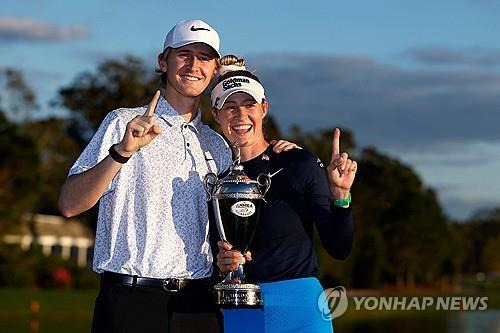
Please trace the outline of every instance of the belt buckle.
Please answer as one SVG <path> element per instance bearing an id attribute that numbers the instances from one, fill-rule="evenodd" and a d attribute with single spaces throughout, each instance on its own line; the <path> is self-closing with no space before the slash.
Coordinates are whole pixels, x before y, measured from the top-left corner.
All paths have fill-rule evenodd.
<path id="1" fill-rule="evenodd" d="M 162 289 L 168 293 L 174 294 L 178 292 L 180 288 L 180 284 L 178 279 L 172 278 L 166 278 L 168 279 L 163 279 L 162 284 Z"/>

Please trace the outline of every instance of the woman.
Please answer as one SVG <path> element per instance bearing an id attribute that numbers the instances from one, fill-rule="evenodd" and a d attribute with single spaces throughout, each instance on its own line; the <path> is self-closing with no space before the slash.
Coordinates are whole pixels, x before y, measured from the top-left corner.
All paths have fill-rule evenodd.
<path id="1" fill-rule="evenodd" d="M 328 253 L 336 259 L 345 259 L 350 251 L 353 238 L 353 227 L 350 203 L 350 190 L 355 177 L 357 163 L 349 159 L 346 153 L 340 153 L 339 143 L 340 131 L 336 129 L 334 135 L 331 161 L 325 172 L 322 164 L 315 155 L 305 150 L 297 149 L 275 154 L 264 136 L 263 123 L 270 106 L 264 95 L 264 88 L 257 77 L 245 69 L 243 60 L 231 55 L 221 58 L 220 76 L 211 94 L 213 116 L 230 142 L 238 142 L 241 150 L 241 160 L 246 174 L 254 180 L 260 173 L 273 174 L 270 188 L 265 197 L 267 202 L 262 205 L 258 224 L 250 247 L 252 254 L 245 266 L 248 281 L 260 283 L 264 301 L 264 310 L 225 310 L 225 332 L 240 331 L 250 324 L 249 331 L 282 332 L 332 332 L 331 321 L 323 319 L 317 304 L 323 290 L 316 277 L 320 273 L 312 243 L 313 225 L 317 228 L 322 243 Z M 231 244 L 218 242 L 217 266 L 224 273 L 236 270 L 243 257 L 241 253 L 231 250 Z"/>

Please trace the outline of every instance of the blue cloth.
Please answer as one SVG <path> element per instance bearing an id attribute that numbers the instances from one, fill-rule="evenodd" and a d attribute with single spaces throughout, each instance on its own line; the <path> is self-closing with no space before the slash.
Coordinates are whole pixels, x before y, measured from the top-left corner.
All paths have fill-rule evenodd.
<path id="1" fill-rule="evenodd" d="M 236 332 L 240 333 L 251 332 L 279 333 L 282 332 L 305 333 L 332 333 L 333 331 L 331 316 L 323 317 L 318 305 L 318 301 L 321 297 L 322 302 L 326 301 L 323 293 L 323 289 L 316 278 L 304 278 L 260 284 L 263 297 L 264 305 L 264 309 L 233 309 L 224 311 L 224 329 L 225 333 L 231 333 Z"/>

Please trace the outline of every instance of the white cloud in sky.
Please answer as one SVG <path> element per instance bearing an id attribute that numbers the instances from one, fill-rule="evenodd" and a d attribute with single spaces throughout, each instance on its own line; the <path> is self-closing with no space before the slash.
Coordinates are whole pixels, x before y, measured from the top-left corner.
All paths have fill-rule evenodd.
<path id="1" fill-rule="evenodd" d="M 404 56 L 411 59 L 417 63 L 428 65 L 460 65 L 469 66 L 492 67 L 500 65 L 500 49 L 479 47 L 457 48 L 452 48 L 440 46 L 429 46 L 427 47 L 419 47 L 410 49 L 403 53 Z"/>
<path id="2" fill-rule="evenodd" d="M 62 27 L 50 22 L 38 21 L 28 18 L 0 17 L 0 42 L 26 41 L 51 42 L 62 42 L 86 38 L 88 35 L 88 31 L 84 26 Z"/>

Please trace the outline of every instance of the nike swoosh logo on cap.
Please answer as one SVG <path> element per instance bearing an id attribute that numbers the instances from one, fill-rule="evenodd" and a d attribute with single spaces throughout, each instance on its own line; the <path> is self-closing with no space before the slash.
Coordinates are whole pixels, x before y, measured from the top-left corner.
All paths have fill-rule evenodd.
<path id="1" fill-rule="evenodd" d="M 206 28 L 201 28 L 203 27 L 199 28 L 195 28 L 194 24 L 193 26 L 191 26 L 190 30 L 193 31 L 198 31 L 203 30 L 210 31 L 210 30 Z"/>

